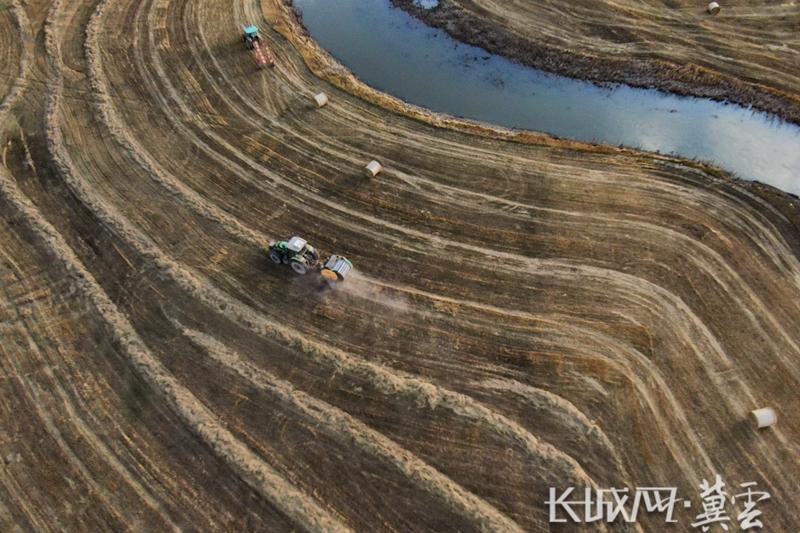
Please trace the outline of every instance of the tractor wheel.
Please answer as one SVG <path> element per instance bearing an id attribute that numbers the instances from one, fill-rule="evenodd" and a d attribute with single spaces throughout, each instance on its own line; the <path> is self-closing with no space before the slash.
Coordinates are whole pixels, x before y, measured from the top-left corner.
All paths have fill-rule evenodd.
<path id="1" fill-rule="evenodd" d="M 272 261 L 277 264 L 281 264 L 282 263 L 282 259 L 280 255 L 280 254 L 273 250 L 269 251 L 269 256 Z"/>
<path id="2" fill-rule="evenodd" d="M 308 271 L 307 267 L 304 263 L 296 261 L 292 261 L 290 264 L 291 268 L 298 274 L 301 275 L 305 275 Z"/>

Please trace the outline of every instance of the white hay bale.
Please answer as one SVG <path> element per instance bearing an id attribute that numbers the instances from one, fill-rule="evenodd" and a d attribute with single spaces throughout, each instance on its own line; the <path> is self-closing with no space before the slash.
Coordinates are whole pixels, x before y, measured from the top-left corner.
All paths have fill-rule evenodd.
<path id="1" fill-rule="evenodd" d="M 721 8 L 719 3 L 715 1 L 713 1 L 708 4 L 707 10 L 709 14 L 714 15 L 718 14 Z"/>
<path id="2" fill-rule="evenodd" d="M 365 168 L 365 173 L 367 177 L 376 177 L 383 169 L 382 165 L 376 160 L 372 160 Z"/>
<path id="3" fill-rule="evenodd" d="M 761 408 L 751 411 L 751 415 L 755 422 L 758 429 L 769 427 L 775 425 L 777 422 L 777 416 L 774 409 L 767 407 L 765 408 Z"/>
<path id="4" fill-rule="evenodd" d="M 314 99 L 318 107 L 321 108 L 325 106 L 329 102 L 329 98 L 328 97 L 324 92 L 322 92 L 315 95 Z"/>

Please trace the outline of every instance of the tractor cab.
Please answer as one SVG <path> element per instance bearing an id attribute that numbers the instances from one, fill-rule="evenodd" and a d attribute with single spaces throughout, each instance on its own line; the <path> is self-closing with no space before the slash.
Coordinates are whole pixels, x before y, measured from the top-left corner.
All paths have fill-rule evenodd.
<path id="1" fill-rule="evenodd" d="M 307 241 L 297 236 L 293 236 L 286 244 L 286 248 L 291 251 L 295 253 L 301 253 L 307 246 Z"/>
<path id="2" fill-rule="evenodd" d="M 247 48 L 252 50 L 255 42 L 260 40 L 260 36 L 258 27 L 254 25 L 250 24 L 243 27 L 243 41 Z"/>

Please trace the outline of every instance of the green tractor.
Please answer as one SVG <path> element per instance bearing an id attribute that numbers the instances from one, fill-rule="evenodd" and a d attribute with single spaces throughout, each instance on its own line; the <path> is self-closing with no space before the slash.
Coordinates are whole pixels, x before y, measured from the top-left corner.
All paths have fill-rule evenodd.
<path id="1" fill-rule="evenodd" d="M 271 260 L 277 264 L 288 264 L 298 275 L 304 275 L 313 270 L 319 270 L 321 276 L 330 282 L 343 281 L 353 268 L 352 263 L 343 256 L 331 255 L 325 262 L 320 262 L 317 250 L 300 237 L 295 236 L 287 240 L 270 243 L 268 253 Z"/>

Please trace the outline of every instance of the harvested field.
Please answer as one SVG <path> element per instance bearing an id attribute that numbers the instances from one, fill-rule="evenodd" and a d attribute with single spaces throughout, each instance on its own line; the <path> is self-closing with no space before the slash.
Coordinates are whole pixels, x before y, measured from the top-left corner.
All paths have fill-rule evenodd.
<path id="1" fill-rule="evenodd" d="M 437 8 L 430 10 L 419 8 L 414 0 L 390 0 L 395 4 L 459 39 L 531 66 L 567 76 L 599 82 L 619 82 L 641 87 L 654 87 L 676 93 L 727 100 L 773 113 L 795 123 L 800 123 L 800 8 L 795 0 L 736 0 L 721 2 L 722 10 L 716 17 L 706 13 L 708 2 L 695 0 L 624 0 L 620 1 L 574 0 L 567 2 L 556 0 L 441 0 Z"/>
<path id="2" fill-rule="evenodd" d="M 712 168 L 664 157 L 457 122 L 401 103 L 360 85 L 308 39 L 283 1 L 15 0 L 0 15 L 3 73 L 0 190 L 0 530 L 39 530 L 500 531 L 548 531 L 545 501 L 550 486 L 677 486 L 684 497 L 697 497 L 697 483 L 719 471 L 731 484 L 755 480 L 773 495 L 763 519 L 775 531 L 799 529 L 797 484 L 800 430 L 800 241 L 797 199 L 757 184 L 737 182 Z M 354 261 L 358 274 L 333 291 L 269 263 L 263 250 L 269 240 L 300 233 L 325 252 L 343 253 Z M 242 45 L 238 28 L 247 21 L 259 24 L 278 61 L 275 69 L 258 72 Z M 748 411 L 766 405 L 777 407 L 780 424 L 758 433 L 747 422 Z M 386 169 L 372 181 L 363 177 L 363 165 L 376 157 Z M 322 89 L 332 97 L 321 111 L 310 98 Z M 640 521 L 642 531 L 662 525 L 657 517 Z"/>

